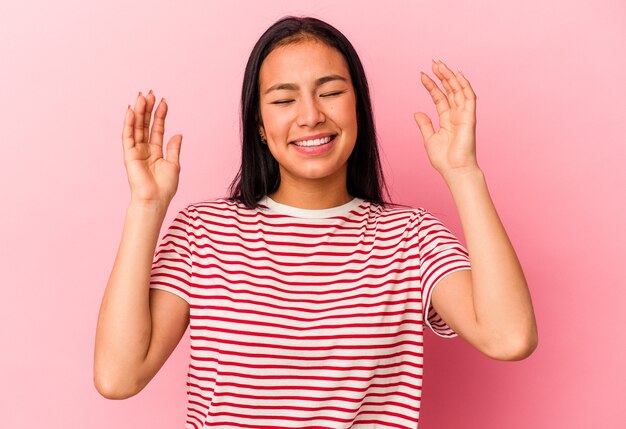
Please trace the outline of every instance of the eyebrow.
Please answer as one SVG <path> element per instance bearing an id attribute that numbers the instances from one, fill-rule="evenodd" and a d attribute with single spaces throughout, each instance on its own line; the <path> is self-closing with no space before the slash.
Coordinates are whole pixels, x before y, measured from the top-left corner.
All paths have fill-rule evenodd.
<path id="1" fill-rule="evenodd" d="M 272 91 L 277 90 L 296 90 L 299 88 L 297 84 L 291 83 L 279 83 L 272 86 L 265 91 L 265 95 Z M 339 80 L 345 82 L 347 81 L 347 79 L 339 75 L 334 74 L 322 77 L 315 80 L 315 87 L 319 86 L 330 81 Z"/>

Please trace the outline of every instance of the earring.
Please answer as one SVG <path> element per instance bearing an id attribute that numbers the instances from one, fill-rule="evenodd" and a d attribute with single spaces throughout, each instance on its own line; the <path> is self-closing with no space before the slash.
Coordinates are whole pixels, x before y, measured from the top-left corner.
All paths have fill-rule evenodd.
<path id="1" fill-rule="evenodd" d="M 259 130 L 259 134 L 261 138 L 263 144 L 267 144 L 267 143 L 266 139 L 261 130 Z"/>

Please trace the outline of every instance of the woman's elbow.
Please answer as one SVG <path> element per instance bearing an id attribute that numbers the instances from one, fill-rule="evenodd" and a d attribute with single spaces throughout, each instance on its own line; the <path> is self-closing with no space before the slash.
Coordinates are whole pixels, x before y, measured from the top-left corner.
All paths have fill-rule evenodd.
<path id="1" fill-rule="evenodd" d="M 490 357 L 497 360 L 508 361 L 519 361 L 528 358 L 536 349 L 538 345 L 538 337 L 535 331 L 534 335 L 520 336 L 514 341 L 511 341 L 507 347 L 501 347 L 493 350 L 495 351 L 488 355 Z"/>
<path id="2" fill-rule="evenodd" d="M 121 400 L 129 398 L 139 393 L 141 389 L 128 383 L 115 382 L 111 377 L 107 377 L 99 376 L 94 372 L 94 385 L 99 394 L 107 399 L 116 400 Z"/>

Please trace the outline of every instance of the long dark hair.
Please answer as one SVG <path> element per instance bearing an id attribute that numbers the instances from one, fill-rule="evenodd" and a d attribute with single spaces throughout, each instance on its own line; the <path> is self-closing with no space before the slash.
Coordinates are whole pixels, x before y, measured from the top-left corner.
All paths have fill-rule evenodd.
<path id="1" fill-rule="evenodd" d="M 275 48 L 297 42 L 307 38 L 318 40 L 339 51 L 347 62 L 356 96 L 358 133 L 355 146 L 348 160 L 347 173 L 347 190 L 350 195 L 362 198 L 384 206 L 392 203 L 383 199 L 382 188 L 389 197 L 389 192 L 384 179 L 379 153 L 368 85 L 362 64 L 353 46 L 341 32 L 324 21 L 311 17 L 286 16 L 277 21 L 265 31 L 255 45 L 249 57 L 244 74 L 241 101 L 241 117 L 240 130 L 242 142 L 242 158 L 239 171 L 229 187 L 229 200 L 242 202 L 247 208 L 255 208 L 262 197 L 277 190 L 280 183 L 280 175 L 279 166 L 266 144 L 262 144 L 259 132 L 260 113 L 259 104 L 259 74 L 262 62 Z"/>

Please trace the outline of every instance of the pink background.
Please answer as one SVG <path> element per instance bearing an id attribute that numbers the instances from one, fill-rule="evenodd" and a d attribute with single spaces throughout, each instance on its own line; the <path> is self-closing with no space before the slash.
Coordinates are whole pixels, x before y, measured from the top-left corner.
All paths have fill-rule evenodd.
<path id="1" fill-rule="evenodd" d="M 158 375 L 139 395 L 124 401 L 109 401 L 99 396 L 92 383 L 93 348 L 98 309 L 120 239 L 129 190 L 123 163 L 120 136 L 124 111 L 140 90 L 167 97 L 170 107 L 165 138 L 183 132 L 181 182 L 165 223 L 185 204 L 224 195 L 239 163 L 238 108 L 244 65 L 255 41 L 276 19 L 289 14 L 316 16 L 336 26 L 351 40 L 360 55 L 369 79 L 385 168 L 395 201 L 431 209 L 464 241 L 459 219 L 445 184 L 429 164 L 412 112 L 423 109 L 434 119 L 435 110 L 419 79 L 419 70 L 430 72 L 431 57 L 462 69 L 478 94 L 478 157 L 500 215 L 521 260 L 532 293 L 539 329 L 540 344 L 532 357 L 520 362 L 499 362 L 483 356 L 460 339 L 444 340 L 428 331 L 424 391 L 420 429 L 527 428 L 622 428 L 626 419 L 626 337 L 624 253 L 626 195 L 625 142 L 626 3 L 619 1 L 372 1 L 363 6 L 363 1 L 183 2 L 145 1 L 104 1 L 0 2 L 0 146 L 2 299 L 0 303 L 0 427 L 184 428 L 188 338 L 184 339 Z"/>

